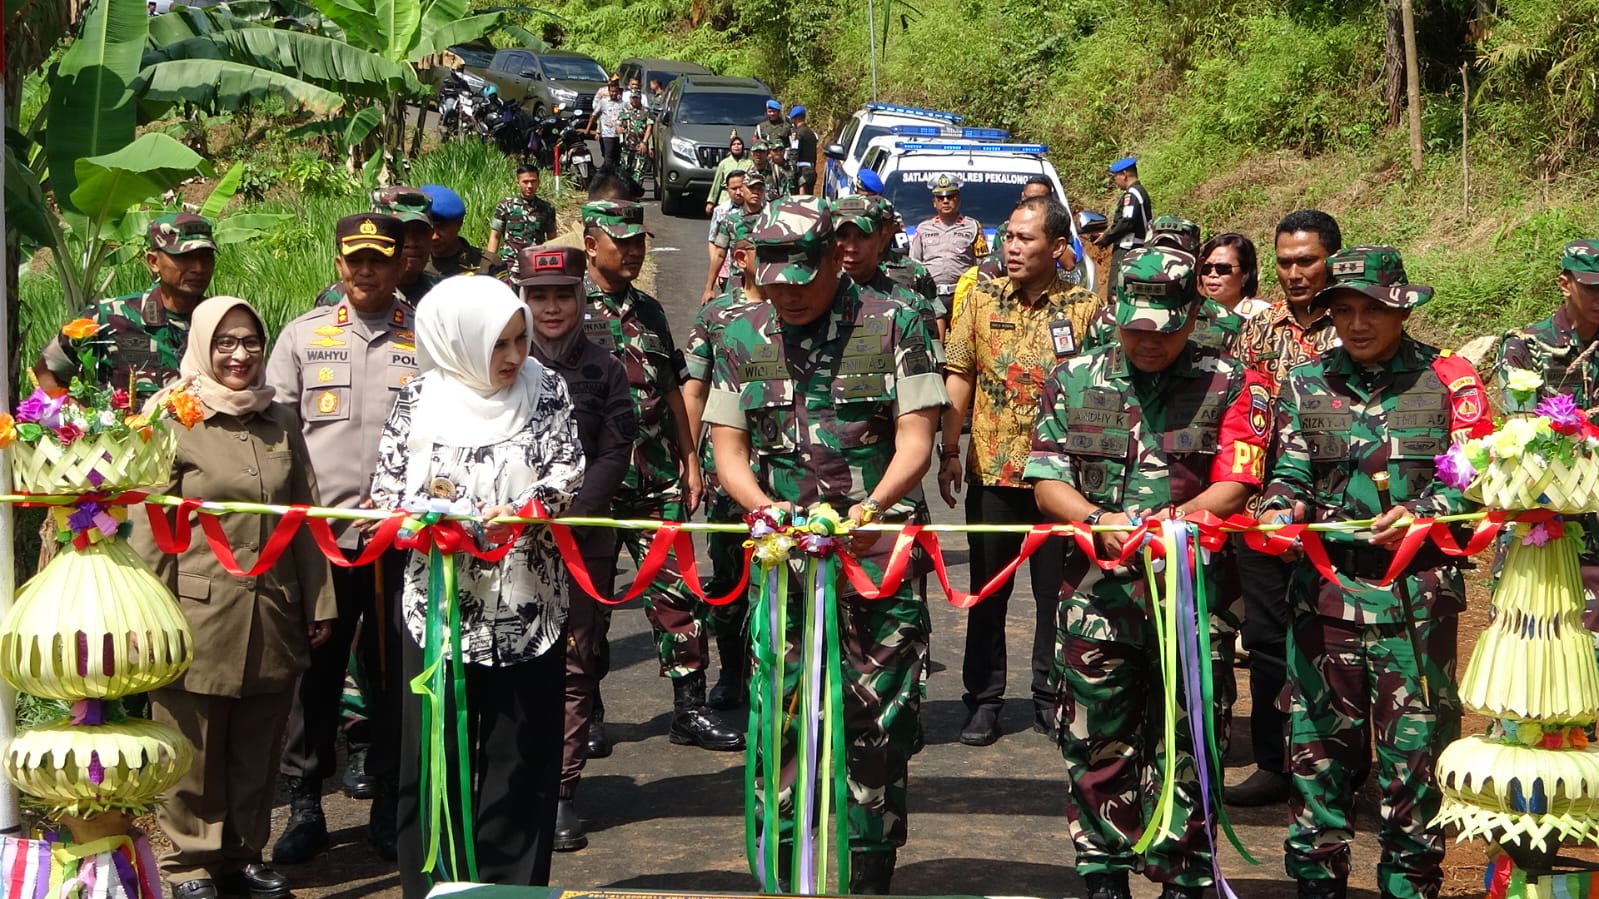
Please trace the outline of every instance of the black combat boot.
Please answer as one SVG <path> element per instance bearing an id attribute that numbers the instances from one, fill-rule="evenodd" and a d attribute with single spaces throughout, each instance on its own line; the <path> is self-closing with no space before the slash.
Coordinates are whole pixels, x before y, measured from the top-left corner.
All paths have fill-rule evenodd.
<path id="1" fill-rule="evenodd" d="M 553 842 L 553 850 L 559 852 L 579 851 L 589 844 L 584 831 L 581 819 L 576 811 L 573 799 L 559 799 L 558 803 Z"/>
<path id="2" fill-rule="evenodd" d="M 368 749 L 367 745 L 352 745 L 348 755 L 342 784 L 345 794 L 352 799 L 363 800 L 373 799 L 379 786 L 377 778 L 366 773 L 365 768 L 365 761 Z"/>
<path id="3" fill-rule="evenodd" d="M 745 640 L 739 637 L 728 639 L 718 639 L 717 645 L 721 663 L 721 669 L 718 681 L 709 693 L 708 704 L 710 708 L 718 710 L 729 710 L 738 708 L 748 702 L 748 685 L 749 671 Z"/>
<path id="4" fill-rule="evenodd" d="M 696 745 L 707 750 L 724 751 L 742 750 L 746 747 L 743 735 L 728 726 L 706 706 L 706 687 L 704 671 L 694 671 L 687 675 L 673 680 L 675 714 L 669 730 L 669 738 L 672 743 L 683 745 Z"/>
<path id="5" fill-rule="evenodd" d="M 379 778 L 377 782 L 369 812 L 368 842 L 378 856 L 387 861 L 397 860 L 397 810 L 398 784 L 396 780 L 388 778 Z"/>
<path id="6" fill-rule="evenodd" d="M 597 705 L 592 713 L 587 744 L 587 758 L 592 759 L 609 757 L 612 753 L 612 745 L 608 738 L 604 723 L 604 709 Z"/>
<path id="7" fill-rule="evenodd" d="M 1202 899 L 1206 887 L 1196 886 L 1185 886 L 1173 884 L 1164 884 L 1162 888 L 1161 899 Z"/>
<path id="8" fill-rule="evenodd" d="M 1347 885 L 1346 881 L 1337 879 L 1316 879 L 1298 878 L 1297 883 L 1296 899 L 1345 899 Z"/>
<path id="9" fill-rule="evenodd" d="M 1086 874 L 1084 878 L 1087 899 L 1131 899 L 1128 874 L 1124 871 L 1097 874 Z"/>
<path id="10" fill-rule="evenodd" d="M 329 839 L 321 803 L 321 782 L 310 778 L 290 777 L 287 781 L 291 813 L 282 836 L 274 844 L 272 855 L 274 863 L 301 864 L 308 862 L 329 845 Z"/>
<path id="11" fill-rule="evenodd" d="M 890 849 L 886 851 L 852 851 L 850 859 L 850 893 L 857 895 L 888 895 L 897 857 L 896 850 Z"/>

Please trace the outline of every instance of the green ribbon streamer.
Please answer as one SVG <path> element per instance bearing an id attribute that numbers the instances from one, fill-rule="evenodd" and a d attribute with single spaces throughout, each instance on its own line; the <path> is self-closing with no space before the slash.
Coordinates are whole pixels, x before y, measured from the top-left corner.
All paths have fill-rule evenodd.
<path id="1" fill-rule="evenodd" d="M 1212 777 L 1212 798 L 1219 800 L 1224 790 L 1222 756 L 1217 739 L 1215 712 L 1214 673 L 1207 654 L 1206 663 L 1200 665 L 1202 700 L 1201 707 L 1211 719 L 1206 729 L 1207 744 L 1205 748 L 1215 763 L 1209 766 Z M 1202 629 L 1199 633 L 1208 634 L 1210 615 L 1207 581 L 1202 569 L 1203 549 L 1199 548 L 1196 535 L 1194 568 L 1196 583 L 1195 598 L 1197 626 Z M 1237 835 L 1231 823 L 1224 802 L 1214 800 L 1212 813 L 1233 847 L 1248 864 L 1260 864 L 1251 855 Z M 1208 638 L 1203 646 L 1209 646 Z"/>
<path id="2" fill-rule="evenodd" d="M 1176 615 L 1167 611 L 1162 603 L 1162 594 L 1147 547 L 1144 551 L 1144 564 L 1150 612 L 1154 620 L 1158 656 L 1160 660 L 1163 691 L 1163 778 L 1160 792 L 1151 816 L 1151 822 L 1133 848 L 1136 853 L 1144 854 L 1156 837 L 1169 833 L 1175 802 L 1176 738 L 1178 666 L 1176 656 Z M 1166 595 L 1175 596 L 1177 578 L 1174 539 L 1169 530 L 1163 530 L 1163 540 L 1166 553 L 1164 572 Z"/>
<path id="3" fill-rule="evenodd" d="M 794 824 L 792 828 L 794 847 L 791 853 L 791 889 L 800 890 L 807 879 L 801 845 L 815 836 L 810 832 L 817 774 L 806 751 L 819 723 L 811 719 L 810 712 L 812 695 L 822 685 L 816 684 L 811 676 L 817 661 L 813 649 L 816 619 L 815 583 L 817 574 L 814 560 L 807 558 L 804 571 L 803 597 L 800 607 L 802 617 L 799 630 L 799 675 L 795 693 L 797 732 L 796 749 L 797 773 L 794 791 Z M 824 681 L 828 672 L 822 671 Z"/>
<path id="4" fill-rule="evenodd" d="M 779 799 L 781 788 L 781 745 L 785 712 L 783 707 L 787 616 L 786 607 L 789 573 L 786 561 L 772 565 L 762 564 L 760 585 L 751 617 L 751 639 L 754 668 L 752 675 L 746 753 L 745 790 L 745 830 L 746 854 L 752 875 L 760 880 L 763 893 L 779 893 L 780 828 Z M 757 796 L 762 800 L 758 824 L 755 806 Z"/>
<path id="5" fill-rule="evenodd" d="M 850 850 L 849 843 L 847 756 L 843 706 L 844 667 L 841 638 L 841 611 L 837 594 L 840 563 L 835 556 L 827 556 L 823 562 L 826 580 L 825 589 L 826 667 L 829 677 L 824 716 L 826 760 L 822 769 L 832 773 L 831 810 L 834 832 L 836 895 L 848 894 Z M 821 829 L 825 836 L 829 810 L 825 791 Z M 826 848 L 825 841 L 818 854 L 825 866 Z M 825 867 L 817 879 L 819 888 L 824 881 Z"/>

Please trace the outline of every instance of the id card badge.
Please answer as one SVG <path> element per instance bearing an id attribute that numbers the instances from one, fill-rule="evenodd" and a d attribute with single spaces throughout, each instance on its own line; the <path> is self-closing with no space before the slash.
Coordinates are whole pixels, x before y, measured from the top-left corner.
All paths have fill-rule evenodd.
<path id="1" fill-rule="evenodd" d="M 1058 319 L 1049 324 L 1055 355 L 1061 357 L 1075 354 L 1078 349 L 1073 328 L 1071 322 L 1065 319 Z"/>

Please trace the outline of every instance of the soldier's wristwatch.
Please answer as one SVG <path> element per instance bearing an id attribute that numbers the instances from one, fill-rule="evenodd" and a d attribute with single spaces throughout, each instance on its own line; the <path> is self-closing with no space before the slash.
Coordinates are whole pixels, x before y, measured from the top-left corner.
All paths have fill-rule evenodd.
<path id="1" fill-rule="evenodd" d="M 1090 526 L 1097 525 L 1106 512 L 1103 508 L 1097 508 L 1085 518 L 1085 523 Z"/>
<path id="2" fill-rule="evenodd" d="M 881 516 L 881 503 L 874 498 L 868 498 L 860 503 L 861 511 L 861 525 L 869 524 Z"/>

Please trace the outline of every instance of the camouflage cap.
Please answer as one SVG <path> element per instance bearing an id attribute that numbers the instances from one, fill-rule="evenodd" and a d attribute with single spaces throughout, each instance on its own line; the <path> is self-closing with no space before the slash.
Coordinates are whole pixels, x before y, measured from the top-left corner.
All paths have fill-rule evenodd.
<path id="1" fill-rule="evenodd" d="M 817 197 L 787 197 L 770 206 L 756 225 L 752 235 L 757 255 L 756 278 L 760 285 L 782 284 L 805 285 L 815 279 L 822 256 L 832 244 L 834 235 L 831 214 L 825 200 Z"/>
<path id="2" fill-rule="evenodd" d="M 1179 250 L 1162 247 L 1148 247 L 1129 252 L 1121 263 L 1121 284 L 1117 288 L 1116 325 L 1124 329 L 1170 333 L 1178 331 L 1187 323 L 1200 298 L 1194 288 L 1196 263 L 1192 255 Z"/>
<path id="3" fill-rule="evenodd" d="M 404 226 L 397 217 L 375 213 L 363 213 L 342 217 L 335 228 L 337 252 L 341 256 L 349 256 L 364 250 L 375 251 L 387 257 L 393 257 L 404 242 Z"/>
<path id="4" fill-rule="evenodd" d="M 644 226 L 644 207 L 637 202 L 612 200 L 601 200 L 585 203 L 581 209 L 581 219 L 584 227 L 597 227 L 613 238 L 624 239 L 651 234 Z"/>
<path id="5" fill-rule="evenodd" d="M 844 225 L 853 225 L 866 234 L 873 234 L 881 223 L 880 214 L 880 204 L 873 198 L 860 195 L 849 195 L 838 198 L 831 204 L 832 227 L 836 234 Z"/>
<path id="6" fill-rule="evenodd" d="M 147 238 L 150 249 L 160 250 L 170 255 L 180 255 L 199 250 L 216 250 L 211 222 L 201 216 L 182 212 L 160 216 L 152 221 L 147 230 Z"/>
<path id="7" fill-rule="evenodd" d="M 1562 259 L 1562 271 L 1570 275 L 1580 284 L 1591 285 L 1599 284 L 1599 240 L 1572 240 L 1564 249 Z"/>
<path id="8" fill-rule="evenodd" d="M 372 212 L 393 216 L 406 224 L 419 223 L 431 225 L 432 199 L 417 188 L 402 186 L 375 189 L 371 193 Z"/>
<path id="9" fill-rule="evenodd" d="M 574 247 L 547 245 L 524 247 L 517 254 L 515 283 L 522 286 L 545 285 L 573 286 L 582 283 L 586 269 L 586 258 L 583 251 Z"/>
<path id="10" fill-rule="evenodd" d="M 957 177 L 951 174 L 945 173 L 938 176 L 928 183 L 933 197 L 957 195 L 962 190 L 962 181 Z"/>
<path id="11" fill-rule="evenodd" d="M 1401 255 L 1396 248 L 1383 246 L 1358 246 L 1341 250 L 1326 261 L 1333 281 L 1311 299 L 1311 308 L 1319 308 L 1328 304 L 1339 292 L 1354 291 L 1395 309 L 1415 309 L 1430 300 L 1434 292 L 1431 286 L 1409 284 Z"/>
<path id="12" fill-rule="evenodd" d="M 769 152 L 772 148 L 770 142 L 764 139 L 754 141 L 750 148 L 756 152 Z"/>
<path id="13" fill-rule="evenodd" d="M 1175 216 L 1166 215 L 1157 217 L 1151 221 L 1149 228 L 1151 237 L 1146 245 L 1170 247 L 1191 254 L 1197 254 L 1201 246 L 1200 229 L 1195 222 Z"/>
<path id="14" fill-rule="evenodd" d="M 744 186 L 748 187 L 756 185 L 766 186 L 764 175 L 754 169 L 750 169 L 742 172 Z"/>

